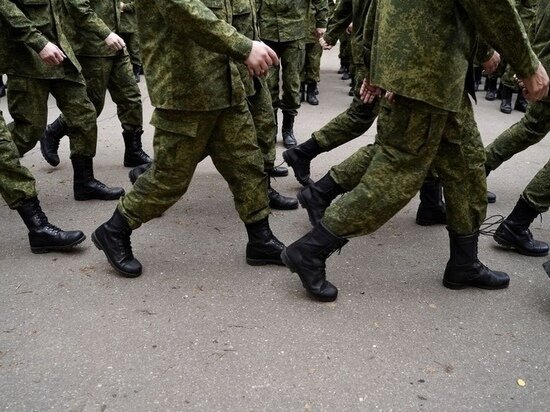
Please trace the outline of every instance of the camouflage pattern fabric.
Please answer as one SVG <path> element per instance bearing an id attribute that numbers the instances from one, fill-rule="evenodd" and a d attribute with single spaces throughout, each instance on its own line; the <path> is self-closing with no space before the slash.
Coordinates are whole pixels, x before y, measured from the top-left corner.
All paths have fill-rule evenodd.
<path id="1" fill-rule="evenodd" d="M 21 156 L 33 148 L 42 136 L 47 123 L 48 103 L 49 93 L 53 96 L 67 123 L 70 142 L 71 155 L 95 156 L 96 150 L 97 130 L 96 113 L 92 104 L 86 94 L 86 88 L 84 80 L 81 74 L 75 73 L 71 76 L 78 81 L 64 79 L 50 80 L 29 78 L 12 75 L 8 75 L 8 109 L 14 121 L 8 125 L 14 141 Z"/>
<path id="2" fill-rule="evenodd" d="M 37 196 L 35 184 L 35 180 L 29 170 L 20 164 L 19 159 L 18 151 L 15 145 L 11 139 L 10 134 L 6 126 L 2 113 L 0 111 L 0 194 L 10 208 L 15 209 L 25 200 Z"/>
<path id="3" fill-rule="evenodd" d="M 271 93 L 271 98 L 275 109 L 280 108 L 294 116 L 297 116 L 297 109 L 301 106 L 300 97 L 300 77 L 304 63 L 305 55 L 305 44 L 301 41 L 279 42 L 264 41 L 265 43 L 275 51 L 279 57 L 280 61 L 280 65 L 271 67 L 268 73 L 267 80 Z M 282 98 L 280 95 L 280 90 L 279 79 L 282 78 Z"/>
<path id="4" fill-rule="evenodd" d="M 305 43 L 305 55 L 304 66 L 301 75 L 301 82 L 304 83 L 320 82 L 320 67 L 322 54 L 323 50 L 318 41 L 313 42 L 309 42 Z"/>
<path id="5" fill-rule="evenodd" d="M 530 204 L 540 213 L 546 212 L 550 207 L 550 160 L 534 177 L 529 183 L 524 190 L 522 196 L 529 201 Z"/>
<path id="6" fill-rule="evenodd" d="M 419 189 L 431 165 L 439 175 L 443 184 L 447 206 L 447 220 L 449 228 L 459 234 L 470 234 L 476 232 L 485 217 L 486 207 L 486 186 L 484 166 L 485 156 L 480 136 L 475 122 L 471 105 L 465 92 L 459 113 L 448 112 L 419 101 L 397 96 L 394 104 L 382 100 L 378 124 L 378 140 L 380 144 L 359 184 L 327 209 L 322 222 L 336 235 L 346 237 L 365 235 L 376 230 L 407 204 Z M 365 159 L 358 156 L 357 161 Z"/>
<path id="7" fill-rule="evenodd" d="M 255 93 L 247 98 L 248 104 L 253 120 L 258 145 L 263 157 L 264 163 L 264 170 L 271 170 L 274 166 L 276 155 L 275 141 L 273 137 L 277 134 L 277 126 L 273 110 L 271 96 L 265 79 L 261 78 L 256 78 L 256 89 Z"/>
<path id="8" fill-rule="evenodd" d="M 364 146 L 359 149 L 345 160 L 339 164 L 332 167 L 329 172 L 334 181 L 342 188 L 349 192 L 358 185 L 371 164 L 373 158 L 379 147 L 377 143 Z"/>
<path id="9" fill-rule="evenodd" d="M 127 50 L 130 56 L 131 64 L 141 66 L 139 38 L 137 31 L 137 20 L 134 1 L 132 0 L 124 3 L 120 16 L 120 35 L 126 43 Z"/>
<path id="10" fill-rule="evenodd" d="M 344 33 L 339 36 L 340 45 L 339 48 L 339 54 L 338 56 L 342 65 L 350 65 L 353 60 L 352 56 L 351 41 L 351 37 L 348 33 Z"/>
<path id="11" fill-rule="evenodd" d="M 131 191 L 120 200 L 118 208 L 134 229 L 153 218 L 158 217 L 171 206 L 186 192 L 197 164 L 205 153 L 210 155 L 215 166 L 227 182 L 234 197 L 235 206 L 243 223 L 252 223 L 269 216 L 267 193 L 267 176 L 263 171 L 261 155 L 257 145 L 252 118 L 244 100 L 241 104 L 227 109 L 204 112 L 186 112 L 155 109 L 151 123 L 156 127 L 154 138 L 154 165 L 136 181 Z"/>

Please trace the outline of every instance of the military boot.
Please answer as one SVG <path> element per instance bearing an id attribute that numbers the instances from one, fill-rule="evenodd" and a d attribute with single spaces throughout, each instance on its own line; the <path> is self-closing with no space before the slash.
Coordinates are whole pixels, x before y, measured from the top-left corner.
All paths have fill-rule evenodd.
<path id="1" fill-rule="evenodd" d="M 547 256 L 550 247 L 547 243 L 540 241 L 534 239 L 529 227 L 535 218 L 540 214 L 529 202 L 522 197 L 520 197 L 516 205 L 511 213 L 498 227 L 493 237 L 498 244 L 506 248 L 514 250 L 521 254 L 529 256 Z"/>
<path id="2" fill-rule="evenodd" d="M 94 178 L 93 167 L 93 158 L 89 156 L 73 155 L 71 159 L 73 165 L 74 175 L 74 181 L 73 185 L 74 193 L 74 199 L 80 201 L 93 199 L 106 200 L 115 200 L 124 195 L 124 188 L 116 187 L 111 188 Z"/>
<path id="3" fill-rule="evenodd" d="M 519 90 L 518 95 L 513 109 L 521 112 L 526 113 L 528 103 L 525 98 L 522 92 L 520 91 Z"/>
<path id="4" fill-rule="evenodd" d="M 6 94 L 6 87 L 3 81 L 2 75 L 0 73 L 0 97 L 4 97 Z"/>
<path id="5" fill-rule="evenodd" d="M 298 203 L 297 199 L 290 197 L 283 196 L 279 192 L 272 188 L 271 183 L 271 179 L 269 179 L 268 188 L 268 192 L 269 204 L 270 208 L 278 210 L 292 210 L 298 208 Z"/>
<path id="6" fill-rule="evenodd" d="M 288 168 L 287 168 L 283 166 L 275 166 L 265 172 L 271 177 L 283 177 L 288 176 Z"/>
<path id="7" fill-rule="evenodd" d="M 141 66 L 136 64 L 134 64 L 132 65 L 133 69 L 133 72 L 136 83 L 138 83 L 140 82 Z"/>
<path id="8" fill-rule="evenodd" d="M 323 152 L 316 141 L 312 137 L 305 142 L 297 146 L 283 152 L 283 158 L 288 165 L 293 169 L 296 180 L 303 186 L 311 185 L 313 182 L 310 177 L 310 166 L 311 160 L 319 154 Z"/>
<path id="9" fill-rule="evenodd" d="M 64 250 L 69 249 L 79 244 L 85 240 L 86 236 L 80 231 L 64 231 L 54 225 L 50 224 L 45 214 L 42 210 L 38 199 L 34 197 L 24 201 L 17 209 L 18 212 L 29 231 L 28 235 L 31 251 L 37 254 L 42 253 L 46 253 L 53 250 Z"/>
<path id="10" fill-rule="evenodd" d="M 284 147 L 288 149 L 297 145 L 297 141 L 294 135 L 293 127 L 294 123 L 295 116 L 287 112 L 283 111 L 283 115 L 282 134 Z"/>
<path id="11" fill-rule="evenodd" d="M 125 145 L 124 162 L 124 167 L 134 167 L 152 162 L 152 160 L 143 150 L 141 137 L 143 133 L 143 129 L 123 125 L 123 131 L 122 133 Z"/>
<path id="12" fill-rule="evenodd" d="M 99 250 L 103 251 L 111 266 L 122 276 L 131 278 L 140 276 L 142 272 L 142 266 L 140 262 L 134 258 L 132 251 L 130 238 L 132 230 L 123 215 L 116 208 L 113 216 L 94 231 L 91 236 L 93 243 Z"/>
<path id="13" fill-rule="evenodd" d="M 47 126 L 40 141 L 41 152 L 45 160 L 52 166 L 57 166 L 60 162 L 58 154 L 58 150 L 60 143 L 60 141 L 68 132 L 66 123 L 58 117 L 54 122 Z"/>
<path id="14" fill-rule="evenodd" d="M 248 242 L 246 248 L 246 260 L 249 265 L 256 266 L 271 264 L 280 265 L 284 265 L 281 260 L 280 254 L 284 249 L 284 244 L 277 239 L 270 229 L 268 218 L 267 217 L 259 221 L 245 225 L 248 236 Z"/>
<path id="15" fill-rule="evenodd" d="M 497 86 L 498 78 L 496 77 L 488 77 L 487 76 L 485 85 L 486 84 L 487 90 L 485 98 L 488 101 L 494 101 L 497 97 Z"/>
<path id="16" fill-rule="evenodd" d="M 478 258 L 478 232 L 470 235 L 458 235 L 449 229 L 450 247 L 450 257 L 445 270 L 443 281 L 444 286 L 451 289 L 461 289 L 467 287 L 474 287 L 486 289 L 499 289 L 506 288 L 509 284 L 510 278 L 505 272 L 493 271 L 481 263 Z"/>
<path id="17" fill-rule="evenodd" d="M 128 175 L 130 180 L 133 185 L 138 178 L 138 177 L 147 171 L 152 165 L 152 163 L 147 163 L 137 166 L 130 170 L 130 171 Z"/>
<path id="18" fill-rule="evenodd" d="M 317 97 L 315 92 L 317 88 L 317 83 L 315 82 L 309 82 L 311 83 L 307 83 L 306 94 L 307 95 L 306 99 L 309 104 L 314 105 L 318 105 L 319 101 Z"/>
<path id="19" fill-rule="evenodd" d="M 446 209 L 444 201 L 443 203 L 442 189 L 441 184 L 439 179 L 426 179 L 423 184 L 420 190 L 420 204 L 416 216 L 416 223 L 419 225 L 426 226 L 440 224 L 446 224 Z"/>
<path id="20" fill-rule="evenodd" d="M 335 251 L 341 249 L 349 240 L 339 237 L 334 234 L 320 222 L 306 235 L 290 245 L 282 252 L 281 257 L 285 265 L 294 273 L 298 274 L 304 287 L 311 296 L 318 300 L 328 302 L 336 300 L 338 293 L 338 289 L 326 279 L 326 259 Z"/>
<path id="21" fill-rule="evenodd" d="M 502 90 L 502 99 L 500 107 L 500 111 L 503 113 L 507 114 L 511 114 L 512 110 L 512 100 L 513 90 L 507 86 L 503 85 Z"/>
<path id="22" fill-rule="evenodd" d="M 306 99 L 306 84 L 302 82 L 300 86 L 300 102 L 304 102 Z"/>
<path id="23" fill-rule="evenodd" d="M 315 227 L 321 220 L 325 211 L 330 205 L 333 200 L 339 195 L 345 193 L 345 190 L 336 183 L 329 173 L 324 176 L 318 181 L 302 189 L 297 196 L 300 203 L 307 211 L 310 222 Z"/>

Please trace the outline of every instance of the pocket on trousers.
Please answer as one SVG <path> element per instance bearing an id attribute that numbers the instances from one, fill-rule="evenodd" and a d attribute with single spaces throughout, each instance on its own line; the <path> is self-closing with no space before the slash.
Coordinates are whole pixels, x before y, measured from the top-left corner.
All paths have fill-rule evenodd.
<path id="1" fill-rule="evenodd" d="M 9 91 L 26 92 L 28 89 L 28 81 L 26 78 L 20 77 L 12 77 L 8 76 L 7 88 Z"/>
<path id="2" fill-rule="evenodd" d="M 173 110 L 155 109 L 150 123 L 156 128 L 184 136 L 191 137 L 197 137 L 199 126 L 199 121 L 192 116 L 188 116 L 185 112 Z"/>

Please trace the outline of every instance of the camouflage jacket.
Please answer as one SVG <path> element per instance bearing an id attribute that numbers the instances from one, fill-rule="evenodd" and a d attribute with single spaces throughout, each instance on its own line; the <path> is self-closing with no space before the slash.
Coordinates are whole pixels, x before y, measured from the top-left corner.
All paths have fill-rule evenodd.
<path id="1" fill-rule="evenodd" d="M 191 111 L 207 111 L 225 108 L 242 103 L 245 97 L 244 87 L 237 67 L 233 60 L 242 63 L 249 56 L 252 46 L 252 41 L 236 31 L 231 25 L 233 12 L 230 0 L 136 0 L 139 37 L 148 89 L 152 104 L 155 108 Z"/>
<path id="2" fill-rule="evenodd" d="M 113 56 L 121 52 L 112 51 L 108 48 L 104 40 L 111 32 L 120 33 L 120 13 L 118 0 L 58 0 L 63 2 L 67 14 L 70 18 L 69 25 L 65 28 L 66 34 L 77 56 L 104 57 Z"/>
<path id="3" fill-rule="evenodd" d="M 241 34 L 252 40 L 259 40 L 259 32 L 257 24 L 256 9 L 254 0 L 232 0 L 233 12 L 233 20 L 232 24 L 237 30 Z M 253 78 L 249 74 L 246 65 L 239 63 L 237 66 L 239 70 L 245 89 L 246 96 L 251 96 L 255 94 L 255 90 Z"/>
<path id="4" fill-rule="evenodd" d="M 79 72 L 81 68 L 61 28 L 64 16 L 58 0 L 0 0 L 0 48 L 2 55 L 0 59 L 2 71 L 6 73 L 26 77 L 44 79 L 59 79 L 65 77 L 66 65 L 71 65 Z M 48 42 L 52 42 L 62 49 L 68 58 L 60 65 L 56 66 L 50 66 L 43 63 L 38 54 Z"/>
<path id="5" fill-rule="evenodd" d="M 120 33 L 133 33 L 137 32 L 137 21 L 136 17 L 134 1 L 130 0 L 131 1 L 124 2 L 124 6 L 121 10 L 120 17 Z"/>
<path id="6" fill-rule="evenodd" d="M 539 3 L 536 15 L 532 28 L 531 36 L 533 49 L 539 59 L 546 69 L 546 70 L 550 72 L 550 0 L 539 0 Z"/>
<path id="7" fill-rule="evenodd" d="M 332 45 L 336 44 L 340 35 L 346 30 L 350 23 L 353 23 L 353 28 L 351 40 L 352 56 L 354 64 L 364 65 L 364 61 L 363 30 L 366 17 L 371 1 L 372 0 L 340 0 L 336 6 L 334 12 L 329 20 L 327 28 L 327 33 L 323 36 L 327 42 Z"/>
<path id="8" fill-rule="evenodd" d="M 400 0 L 374 0 L 369 10 L 364 34 L 366 46 L 370 51 L 370 77 L 373 84 L 407 97 L 418 100 L 448 111 L 458 111 L 465 88 L 467 69 L 474 59 L 477 31 L 510 63 L 520 77 L 526 77 L 535 73 L 539 62 L 530 46 L 527 36 L 512 3 L 508 0 L 493 0 L 489 2 L 481 2 L 477 0 L 418 0 L 411 2 Z"/>
<path id="9" fill-rule="evenodd" d="M 309 29 L 308 18 L 312 4 L 315 11 L 315 28 L 326 28 L 327 23 L 328 5 L 327 0 L 258 0 L 258 14 L 260 30 L 260 37 L 264 40 L 280 42 L 299 40 L 306 38 L 307 33 Z"/>

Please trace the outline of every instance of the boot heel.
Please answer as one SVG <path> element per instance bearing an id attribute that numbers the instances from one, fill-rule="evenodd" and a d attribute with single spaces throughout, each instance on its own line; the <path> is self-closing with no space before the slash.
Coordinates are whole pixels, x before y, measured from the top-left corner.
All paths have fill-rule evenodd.
<path id="1" fill-rule="evenodd" d="M 31 252 L 35 254 L 44 254 L 50 252 L 50 249 L 46 247 L 32 247 L 31 245 Z"/>
<path id="2" fill-rule="evenodd" d="M 443 285 L 447 288 L 455 290 L 458 290 L 466 288 L 468 286 L 461 284 L 459 284 L 447 281 L 448 280 L 443 279 Z"/>

